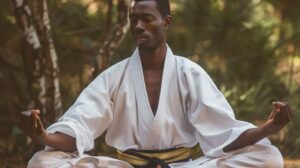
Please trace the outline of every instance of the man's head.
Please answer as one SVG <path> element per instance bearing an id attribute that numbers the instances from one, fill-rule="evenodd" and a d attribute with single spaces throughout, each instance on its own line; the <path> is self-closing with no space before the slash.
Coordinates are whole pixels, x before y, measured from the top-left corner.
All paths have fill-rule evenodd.
<path id="1" fill-rule="evenodd" d="M 160 13 L 161 13 L 162 17 L 163 18 L 167 16 L 168 15 L 170 15 L 170 5 L 169 0 L 151 0 L 156 2 L 156 6 Z M 150 0 L 134 0 L 135 4 L 136 2 L 145 1 L 152 1 Z"/>
<path id="2" fill-rule="evenodd" d="M 170 24 L 171 20 L 170 11 L 170 5 L 168 0 L 135 0 L 131 8 L 130 15 L 130 25 L 131 31 L 136 42 L 140 50 L 151 51 L 155 50 L 157 48 L 162 44 L 166 42 L 166 30 Z"/>

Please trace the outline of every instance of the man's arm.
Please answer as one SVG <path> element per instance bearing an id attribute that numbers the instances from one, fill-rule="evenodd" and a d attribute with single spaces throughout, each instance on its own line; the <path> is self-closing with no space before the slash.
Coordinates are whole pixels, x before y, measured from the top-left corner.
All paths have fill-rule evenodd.
<path id="1" fill-rule="evenodd" d="M 29 135 L 35 143 L 37 143 L 41 145 L 46 145 L 65 152 L 72 152 L 76 151 L 76 139 L 68 135 L 59 132 L 53 133 L 47 133 L 44 128 L 40 118 L 39 115 L 39 110 L 32 110 L 31 113 L 31 122 L 29 123 L 31 128 L 31 133 L 30 131 Z"/>
<path id="2" fill-rule="evenodd" d="M 253 128 L 248 130 L 243 133 L 235 140 L 231 143 L 225 147 L 223 149 L 224 152 L 228 152 L 234 150 L 236 150 L 245 146 L 254 144 L 260 140 L 275 133 L 276 133 L 287 124 L 291 121 L 293 115 L 287 103 L 276 101 L 278 102 L 273 102 L 273 110 L 268 119 L 263 126 L 257 128 Z"/>
<path id="3" fill-rule="evenodd" d="M 73 152 L 77 150 L 76 147 L 76 139 L 72 137 L 62 133 L 58 132 L 50 134 L 48 134 L 47 139 L 46 141 L 45 139 L 45 144 L 43 145 L 46 145 L 62 151 L 67 152 Z"/>

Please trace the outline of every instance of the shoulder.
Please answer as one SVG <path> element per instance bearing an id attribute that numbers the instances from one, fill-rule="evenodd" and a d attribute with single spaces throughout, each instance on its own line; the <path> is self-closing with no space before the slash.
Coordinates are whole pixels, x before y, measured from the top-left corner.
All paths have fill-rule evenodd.
<path id="1" fill-rule="evenodd" d="M 206 71 L 198 64 L 187 58 L 182 56 L 177 56 L 177 55 L 175 56 L 178 72 L 182 75 L 202 75 L 207 75 Z"/>
<path id="2" fill-rule="evenodd" d="M 114 75 L 114 76 L 119 74 L 123 72 L 124 72 L 124 68 L 125 70 L 131 58 L 132 57 L 127 58 L 111 66 L 97 76 L 107 76 Z"/>
<path id="3" fill-rule="evenodd" d="M 109 90 L 110 90 L 116 83 L 117 85 L 119 78 L 120 80 L 126 71 L 126 67 L 127 69 L 130 59 L 130 57 L 129 57 L 113 65 L 101 73 L 90 83 L 88 87 L 95 88 L 104 87 Z"/>
<path id="4" fill-rule="evenodd" d="M 193 98 L 197 97 L 197 94 L 202 94 L 206 97 L 210 95 L 219 95 L 220 92 L 213 80 L 208 74 L 201 66 L 187 58 L 176 56 L 177 64 L 177 68 L 178 78 L 182 87 L 184 87 L 190 89 L 189 95 L 190 94 Z"/>

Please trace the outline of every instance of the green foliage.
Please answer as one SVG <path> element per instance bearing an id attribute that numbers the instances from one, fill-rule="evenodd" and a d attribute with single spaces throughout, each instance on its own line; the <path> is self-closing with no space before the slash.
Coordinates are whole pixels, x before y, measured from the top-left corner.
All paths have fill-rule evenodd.
<path id="1" fill-rule="evenodd" d="M 259 80 L 254 84 L 244 83 L 246 82 L 239 81 L 232 86 L 234 87 L 226 86 L 230 88 L 228 88 L 224 85 L 221 86 L 221 90 L 229 101 L 233 108 L 238 118 L 243 118 L 241 119 L 251 121 L 260 120 L 265 120 L 269 115 L 272 110 L 272 105 L 271 105 L 273 101 L 282 100 L 286 100 L 289 91 L 285 89 L 284 84 L 280 81 L 276 80 L 276 76 L 265 76 Z"/>
<path id="2" fill-rule="evenodd" d="M 300 89 L 298 88 L 299 89 L 292 94 L 291 94 L 287 100 L 289 103 L 291 109 L 292 109 L 294 116 L 292 124 L 289 125 L 286 135 L 287 138 L 284 139 L 284 143 L 280 146 L 282 150 L 286 155 L 287 156 L 294 158 L 299 158 L 300 148 L 300 138 L 299 134 L 300 122 L 298 122 L 300 119 L 300 113 L 299 109 L 300 105 L 300 96 L 299 98 L 300 93 Z"/>
<path id="3" fill-rule="evenodd" d="M 277 136 L 272 137 L 272 141 L 283 151 L 285 157 L 300 157 L 299 119 L 300 97 L 299 81 L 300 67 L 298 60 L 300 55 L 300 13 L 298 9 L 300 1 L 256 0 L 171 0 L 174 7 L 172 11 L 172 24 L 168 32 L 168 43 L 176 54 L 186 56 L 197 62 L 207 70 L 226 97 L 236 113 L 238 119 L 247 120 L 259 125 L 267 118 L 272 109 L 271 102 L 284 99 L 288 101 L 294 112 L 294 121 Z M 85 67 L 93 64 L 105 32 L 106 13 L 107 1 L 93 1 L 99 6 L 99 10 L 93 13 L 89 12 L 91 6 L 79 0 L 65 0 L 61 1 L 48 1 L 52 30 L 58 57 L 58 61 L 60 70 L 61 92 L 65 109 L 70 106 L 87 82 L 82 79 L 86 72 Z M 20 54 L 19 39 L 21 35 L 18 30 L 11 5 L 9 1 L 2 1 L 0 8 L 0 57 L 6 61 L 0 60 L 0 120 L 3 125 L 0 129 L 1 136 L 0 141 L 0 167 L 16 167 L 15 165 L 24 165 L 33 152 L 33 145 L 24 134 L 20 125 L 21 120 L 17 113 L 27 107 L 29 99 L 29 94 L 27 90 L 25 73 L 22 69 L 22 58 Z M 111 63 L 115 63 L 130 55 L 134 48 L 134 44 L 129 32 L 120 48 L 116 49 L 115 56 L 111 58 Z M 104 145 L 103 137 L 97 139 L 96 148 L 91 154 L 107 152 L 112 156 L 113 150 Z M 195 149 L 195 154 L 200 152 L 199 147 Z"/>
<path id="4" fill-rule="evenodd" d="M 284 100 L 289 102 L 295 113 L 295 121 L 297 121 L 298 114 L 297 110 L 300 106 L 297 96 L 300 93 L 291 88 L 300 88 L 293 77 L 292 79 L 296 85 L 290 86 L 286 83 L 287 76 L 293 76 L 291 71 L 286 71 L 280 66 L 283 60 L 287 60 L 291 55 L 295 54 L 299 55 L 299 50 L 292 53 L 286 49 L 293 46 L 293 42 L 299 44 L 299 28 L 298 23 L 300 14 L 296 15 L 295 5 L 287 1 L 242 1 L 216 0 L 212 1 L 198 0 L 183 1 L 177 2 L 180 7 L 174 15 L 173 26 L 169 35 L 169 43 L 177 53 L 187 56 L 196 61 L 206 69 L 223 92 L 237 114 L 237 118 L 260 124 L 265 121 L 272 109 L 271 102 L 279 100 Z M 273 142 L 279 146 L 286 156 L 299 156 L 299 143 L 297 131 L 300 128 L 298 124 L 293 122 L 286 130 L 282 131 L 284 138 L 272 137 Z M 284 5 L 283 17 L 278 17 L 278 10 L 282 10 L 282 5 Z"/>

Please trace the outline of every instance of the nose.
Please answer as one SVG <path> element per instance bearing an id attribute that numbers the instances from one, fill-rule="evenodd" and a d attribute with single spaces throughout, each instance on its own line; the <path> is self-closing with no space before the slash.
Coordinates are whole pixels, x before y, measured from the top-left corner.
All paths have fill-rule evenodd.
<path id="1" fill-rule="evenodd" d="M 137 20 L 134 30 L 135 33 L 140 33 L 144 31 L 144 25 L 142 21 L 141 20 Z"/>

